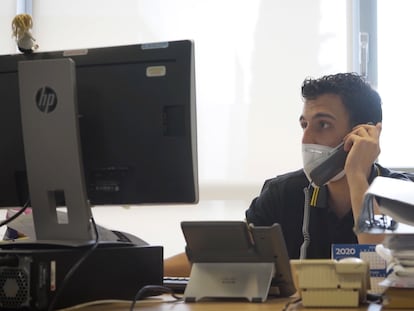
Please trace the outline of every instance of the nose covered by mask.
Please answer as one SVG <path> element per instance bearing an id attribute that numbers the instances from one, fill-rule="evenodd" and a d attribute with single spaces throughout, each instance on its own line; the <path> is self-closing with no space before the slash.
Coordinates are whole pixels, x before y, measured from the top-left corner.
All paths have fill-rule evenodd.
<path id="1" fill-rule="evenodd" d="M 303 168 L 306 175 L 309 181 L 312 181 L 310 176 L 310 172 L 315 168 L 322 163 L 327 159 L 334 148 L 327 146 L 315 144 L 302 144 L 302 148 Z M 331 182 L 336 181 L 342 178 L 345 174 L 344 170 L 341 171 L 327 182 L 327 183 Z"/>

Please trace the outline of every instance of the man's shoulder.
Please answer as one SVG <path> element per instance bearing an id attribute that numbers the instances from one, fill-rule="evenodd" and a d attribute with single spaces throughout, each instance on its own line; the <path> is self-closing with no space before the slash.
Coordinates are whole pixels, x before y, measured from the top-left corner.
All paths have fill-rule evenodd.
<path id="1" fill-rule="evenodd" d="M 407 172 L 403 170 L 386 168 L 377 163 L 375 163 L 376 169 L 377 167 L 378 173 L 375 175 L 380 176 L 394 178 L 398 179 L 409 180 L 414 181 L 414 173 L 411 172 Z"/>
<path id="2" fill-rule="evenodd" d="M 282 174 L 272 178 L 266 180 L 264 184 L 264 188 L 267 187 L 271 187 L 277 185 L 281 186 L 292 185 L 296 186 L 299 185 L 304 185 L 306 186 L 309 182 L 302 168 L 298 170 Z"/>

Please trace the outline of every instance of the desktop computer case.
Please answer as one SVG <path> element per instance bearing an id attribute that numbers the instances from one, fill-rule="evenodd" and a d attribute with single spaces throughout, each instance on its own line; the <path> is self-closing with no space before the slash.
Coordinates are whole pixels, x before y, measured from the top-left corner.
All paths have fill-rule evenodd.
<path id="1" fill-rule="evenodd" d="M 117 299 L 122 300 L 133 300 L 139 289 L 146 285 L 162 285 L 163 271 L 163 250 L 161 246 L 145 246 L 123 245 L 112 245 L 98 246 L 90 255 L 77 269 L 64 286 L 62 291 L 57 300 L 55 305 L 57 309 L 99 300 Z M 87 252 L 88 248 L 72 248 L 38 249 L 34 247 L 23 249 L 6 249 L 0 246 L 0 273 L 0 310 L 46 310 L 57 292 L 62 285 L 63 280 L 73 265 Z"/>

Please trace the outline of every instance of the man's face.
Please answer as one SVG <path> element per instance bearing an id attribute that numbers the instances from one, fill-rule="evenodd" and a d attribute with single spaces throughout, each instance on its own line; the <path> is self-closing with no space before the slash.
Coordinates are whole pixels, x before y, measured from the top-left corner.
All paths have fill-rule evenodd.
<path id="1" fill-rule="evenodd" d="M 352 129 L 349 124 L 349 114 L 346 110 L 339 96 L 334 94 L 324 94 L 313 100 L 306 100 L 303 107 L 303 111 L 299 121 L 303 131 L 302 143 L 307 144 L 317 144 L 334 147 L 340 143 L 346 134 L 350 132 Z"/>

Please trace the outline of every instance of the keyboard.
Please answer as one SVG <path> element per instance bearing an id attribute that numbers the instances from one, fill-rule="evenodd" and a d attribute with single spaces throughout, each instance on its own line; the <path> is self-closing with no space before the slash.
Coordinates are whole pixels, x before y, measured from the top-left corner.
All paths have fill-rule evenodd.
<path id="1" fill-rule="evenodd" d="M 175 292 L 173 293 L 184 293 L 186 287 L 189 281 L 189 277 L 164 277 L 163 280 L 163 284 L 164 286 L 169 288 Z"/>

